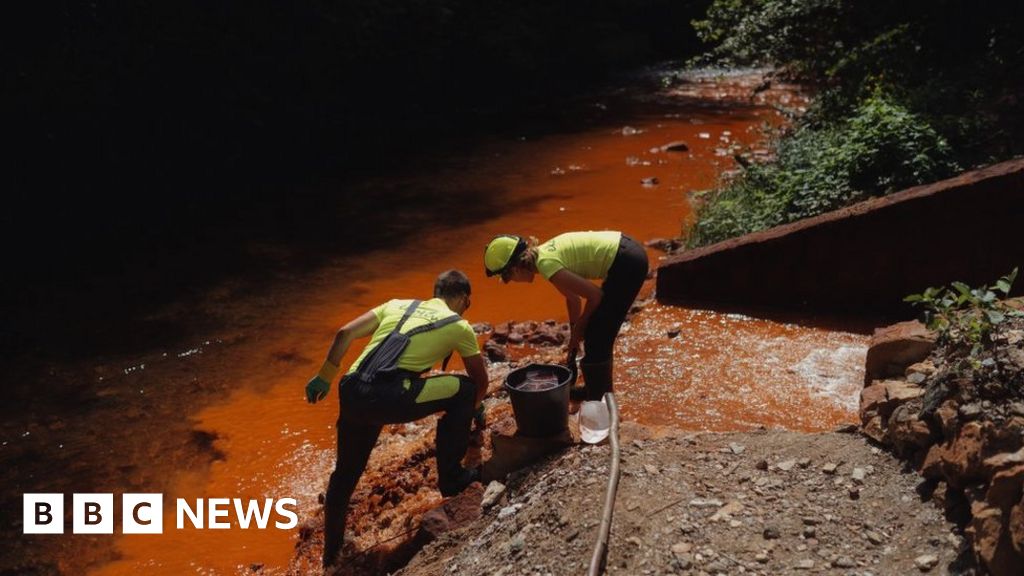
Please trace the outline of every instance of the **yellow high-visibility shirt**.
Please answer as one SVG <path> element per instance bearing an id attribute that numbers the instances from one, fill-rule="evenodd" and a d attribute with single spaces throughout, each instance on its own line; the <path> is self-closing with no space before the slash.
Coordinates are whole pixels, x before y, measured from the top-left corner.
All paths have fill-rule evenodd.
<path id="1" fill-rule="evenodd" d="M 587 232 L 568 232 L 557 236 L 539 246 L 536 264 L 538 270 L 546 279 L 550 279 L 556 272 L 564 268 L 584 278 L 591 279 L 605 279 L 618 250 L 622 234 L 617 231 L 589 231 Z"/>
<path id="2" fill-rule="evenodd" d="M 418 372 L 429 369 L 454 350 L 463 358 L 474 356 L 480 353 L 478 342 L 471 325 L 464 319 L 436 329 L 413 336 L 399 359 L 398 368 Z M 370 341 L 348 371 L 349 374 L 356 372 L 362 361 L 395 327 L 413 301 L 394 299 L 373 309 L 379 323 Z M 428 300 L 422 301 L 402 327 L 401 333 L 406 333 L 415 328 L 454 315 L 441 297 Z"/>

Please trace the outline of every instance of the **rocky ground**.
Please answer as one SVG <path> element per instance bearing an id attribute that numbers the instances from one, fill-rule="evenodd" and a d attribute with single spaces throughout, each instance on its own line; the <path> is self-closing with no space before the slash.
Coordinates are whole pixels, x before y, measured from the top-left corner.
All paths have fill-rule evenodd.
<path id="1" fill-rule="evenodd" d="M 927 480 L 925 486 L 944 507 L 948 516 L 964 526 L 966 539 L 983 571 L 998 576 L 1024 575 L 1024 316 L 1009 316 L 1009 310 L 1024 310 L 1024 300 L 1005 301 L 1007 316 L 973 352 L 954 336 L 943 338 L 916 322 L 905 322 L 876 331 L 867 357 L 865 382 L 860 411 L 864 434 L 897 453 Z"/>
<path id="2" fill-rule="evenodd" d="M 1005 320 L 969 369 L 957 349 L 914 321 L 876 330 L 867 358 L 860 413 L 862 426 L 829 433 L 809 434 L 775 431 L 719 434 L 648 428 L 626 421 L 621 428 L 622 468 L 607 559 L 608 574 L 767 574 L 818 573 L 875 575 L 920 573 L 1022 575 L 1024 543 L 1024 395 L 1024 316 Z M 515 419 L 498 383 L 517 362 L 557 362 L 567 328 L 549 321 L 477 327 L 490 335 L 486 350 L 496 376 L 487 433 L 479 435 L 470 459 L 484 463 L 485 480 L 454 499 L 442 500 L 433 492 L 432 447 L 423 425 L 395 431 L 412 439 L 370 469 L 354 499 L 348 553 L 341 575 L 396 573 L 408 576 L 443 574 L 555 575 L 586 573 L 598 531 L 609 470 L 610 447 L 580 444 L 577 432 L 541 445 L 514 437 Z M 291 574 L 317 573 L 321 531 L 319 518 L 304 527 Z M 534 457 L 533 465 L 522 464 L 524 452 Z"/>
<path id="3" fill-rule="evenodd" d="M 624 422 L 622 433 L 622 469 L 608 554 L 607 574 L 784 574 L 795 573 L 864 574 L 963 573 L 962 537 L 936 506 L 919 498 L 914 490 L 920 478 L 887 453 L 871 445 L 858 433 L 803 434 L 777 431 L 755 433 L 697 434 L 651 430 Z M 585 574 L 598 531 L 609 467 L 610 447 L 576 445 L 538 466 L 510 476 L 505 492 L 475 520 L 444 534 L 423 549 L 399 574 L 410 576 L 445 574 L 540 575 Z"/>

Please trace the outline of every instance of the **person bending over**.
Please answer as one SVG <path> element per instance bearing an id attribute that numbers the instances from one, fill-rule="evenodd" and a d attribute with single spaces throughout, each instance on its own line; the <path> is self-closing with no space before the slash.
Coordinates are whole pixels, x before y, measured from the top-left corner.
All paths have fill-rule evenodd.
<path id="1" fill-rule="evenodd" d="M 364 470 L 383 425 L 410 422 L 444 411 L 436 427 L 436 460 L 440 491 L 445 497 L 457 494 L 480 477 L 478 469 L 467 470 L 460 464 L 468 447 L 471 423 L 476 415 L 482 425 L 482 401 L 487 390 L 488 376 L 473 328 L 460 316 L 469 308 L 471 288 L 467 275 L 457 270 L 449 270 L 439 275 L 434 285 L 434 298 L 425 301 L 394 299 L 373 308 L 342 326 L 336 336 L 321 370 L 306 386 L 307 401 L 312 404 L 324 399 L 341 370 L 340 363 L 353 341 L 368 336 L 372 338 L 339 382 L 340 413 L 337 422 L 337 461 L 326 492 L 323 564 L 326 569 L 338 562 L 344 534 L 345 518 L 351 496 Z M 460 354 L 468 376 L 447 374 L 425 377 L 421 374 L 454 352 Z"/>
<path id="2" fill-rule="evenodd" d="M 566 363 L 573 363 L 582 340 L 586 355 L 579 364 L 585 380 L 585 395 L 587 400 L 599 400 L 613 388 L 613 346 L 622 324 L 648 273 L 648 259 L 645 249 L 629 236 L 617 231 L 566 232 L 538 245 L 537 239 L 513 235 L 498 235 L 485 247 L 484 259 L 487 276 L 500 276 L 503 282 L 532 282 L 538 272 L 553 284 L 565 298 L 571 330 Z M 604 280 L 600 287 L 590 280 Z"/>

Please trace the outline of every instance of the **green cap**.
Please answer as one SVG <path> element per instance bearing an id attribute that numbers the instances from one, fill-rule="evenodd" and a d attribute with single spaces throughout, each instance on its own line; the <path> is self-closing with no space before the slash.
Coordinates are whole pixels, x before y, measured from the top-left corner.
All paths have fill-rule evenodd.
<path id="1" fill-rule="evenodd" d="M 485 248 L 484 260 L 486 275 L 490 277 L 504 273 L 509 267 L 527 247 L 527 243 L 521 237 L 513 235 L 499 235 L 490 241 Z"/>

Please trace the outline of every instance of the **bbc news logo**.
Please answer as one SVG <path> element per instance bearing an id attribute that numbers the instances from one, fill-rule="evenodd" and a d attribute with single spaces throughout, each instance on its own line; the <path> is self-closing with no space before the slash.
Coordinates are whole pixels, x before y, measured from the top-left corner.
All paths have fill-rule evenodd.
<path id="1" fill-rule="evenodd" d="M 179 497 L 176 501 L 176 528 L 182 530 L 189 524 L 195 529 L 229 529 L 233 527 L 232 518 L 240 529 L 266 529 L 270 526 L 284 530 L 293 528 L 298 525 L 297 502 L 294 498 L 247 500 L 236 498 L 199 498 L 193 502 Z M 74 493 L 72 497 L 72 534 L 114 534 L 114 495 L 109 493 Z M 25 493 L 23 497 L 23 534 L 63 534 L 65 530 L 64 493 Z M 163 534 L 163 495 L 158 493 L 134 494 L 127 493 L 122 495 L 121 525 L 123 534 Z"/>

